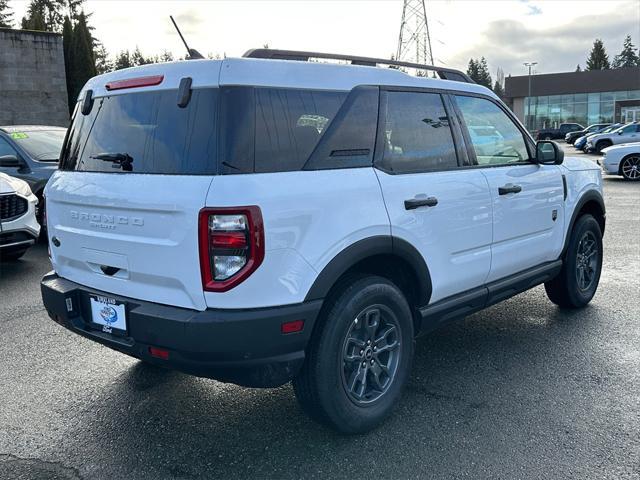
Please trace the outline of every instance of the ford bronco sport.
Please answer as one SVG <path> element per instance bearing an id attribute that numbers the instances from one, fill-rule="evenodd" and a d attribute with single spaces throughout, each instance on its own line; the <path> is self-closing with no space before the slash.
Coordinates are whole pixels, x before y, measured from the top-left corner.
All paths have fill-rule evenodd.
<path id="1" fill-rule="evenodd" d="M 274 50 L 253 50 L 243 57 L 147 65 L 94 77 L 83 87 L 62 153 L 60 167 L 45 188 L 53 271 L 42 279 L 43 302 L 51 318 L 75 333 L 142 360 L 201 376 L 253 387 L 275 387 L 291 381 L 303 409 L 316 419 L 346 433 L 363 432 L 379 424 L 392 410 L 410 373 L 415 336 L 543 283 L 551 301 L 564 308 L 582 307 L 591 300 L 599 283 L 605 215 L 600 170 L 590 161 L 564 157 L 555 142 L 536 142 L 494 93 L 453 70 L 369 58 Z M 416 76 L 380 65 L 435 70 L 440 78 Z M 343 63 L 309 61 L 335 58 Z"/>

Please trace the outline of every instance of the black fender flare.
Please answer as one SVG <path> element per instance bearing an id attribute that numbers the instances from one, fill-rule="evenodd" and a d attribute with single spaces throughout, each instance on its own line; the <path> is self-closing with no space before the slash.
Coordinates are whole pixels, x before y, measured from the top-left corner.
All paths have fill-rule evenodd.
<path id="1" fill-rule="evenodd" d="M 380 255 L 394 255 L 400 257 L 411 267 L 418 282 L 417 289 L 420 294 L 419 302 L 424 305 L 428 303 L 432 290 L 432 285 L 429 270 L 423 257 L 415 247 L 405 240 L 391 236 L 381 235 L 366 238 L 358 241 L 348 246 L 335 256 L 322 270 L 312 285 L 306 296 L 305 301 L 324 299 L 338 279 L 353 266 L 369 257 Z"/>
<path id="2" fill-rule="evenodd" d="M 582 209 L 588 202 L 593 202 L 597 203 L 602 211 L 603 218 L 602 229 L 602 233 L 604 236 L 604 231 L 606 216 L 606 212 L 604 200 L 602 196 L 598 191 L 591 190 L 584 193 L 577 202 L 571 217 L 564 241 L 561 257 L 563 257 L 568 247 L 571 233 Z"/>

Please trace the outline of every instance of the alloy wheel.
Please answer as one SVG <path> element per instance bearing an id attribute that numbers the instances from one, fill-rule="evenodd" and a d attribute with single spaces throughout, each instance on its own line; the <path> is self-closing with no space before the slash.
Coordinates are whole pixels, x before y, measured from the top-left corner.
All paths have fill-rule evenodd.
<path id="1" fill-rule="evenodd" d="M 387 392 L 394 381 L 397 371 L 402 348 L 400 340 L 400 326 L 396 316 L 391 310 L 383 305 L 372 305 L 363 310 L 352 322 L 345 336 L 342 352 L 342 364 L 341 373 L 343 386 L 351 401 L 359 405 L 368 404 L 377 400 Z"/>
<path id="2" fill-rule="evenodd" d="M 587 291 L 594 283 L 597 273 L 599 258 L 598 244 L 594 235 L 591 231 L 587 231 L 580 240 L 577 247 L 576 268 L 576 278 L 578 286 L 581 291 Z"/>
<path id="3" fill-rule="evenodd" d="M 633 156 L 627 158 L 623 161 L 621 169 L 624 177 L 633 180 L 640 180 L 640 156 Z"/>

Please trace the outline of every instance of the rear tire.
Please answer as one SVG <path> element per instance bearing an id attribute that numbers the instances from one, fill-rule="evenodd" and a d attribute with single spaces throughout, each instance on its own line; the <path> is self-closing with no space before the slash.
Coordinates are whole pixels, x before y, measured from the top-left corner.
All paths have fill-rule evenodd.
<path id="1" fill-rule="evenodd" d="M 580 308 L 585 306 L 591 301 L 597 289 L 601 273 L 603 255 L 602 240 L 602 234 L 598 223 L 593 216 L 586 214 L 578 218 L 572 230 L 562 269 L 559 275 L 545 284 L 545 289 L 549 299 L 557 305 L 563 308 Z"/>
<path id="2" fill-rule="evenodd" d="M 552 139 L 551 135 L 545 135 L 543 139 L 548 141 L 551 140 L 552 140 Z"/>
<path id="3" fill-rule="evenodd" d="M 354 434 L 366 432 L 376 427 L 392 412 L 410 372 L 414 347 L 414 337 L 412 313 L 406 299 L 398 287 L 386 279 L 378 276 L 354 276 L 346 279 L 339 284 L 334 295 L 330 296 L 308 349 L 306 361 L 300 373 L 293 381 L 294 391 L 304 411 L 314 419 L 344 434 Z"/>

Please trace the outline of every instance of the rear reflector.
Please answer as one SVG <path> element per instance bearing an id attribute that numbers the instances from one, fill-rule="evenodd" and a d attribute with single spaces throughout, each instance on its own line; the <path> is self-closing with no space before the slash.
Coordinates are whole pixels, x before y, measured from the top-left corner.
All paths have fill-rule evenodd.
<path id="1" fill-rule="evenodd" d="M 168 360 L 169 356 L 169 351 L 167 350 L 156 347 L 150 346 L 149 348 L 149 352 L 151 356 L 164 360 Z"/>
<path id="2" fill-rule="evenodd" d="M 164 77 L 163 75 L 158 75 L 156 76 L 151 76 L 134 78 L 115 81 L 107 83 L 105 87 L 109 91 L 122 89 L 143 87 L 148 86 L 152 86 L 159 85 L 163 81 Z"/>
<path id="3" fill-rule="evenodd" d="M 294 321 L 286 322 L 281 325 L 281 333 L 286 334 L 299 332 L 303 330 L 304 324 L 304 320 L 296 320 Z"/>

